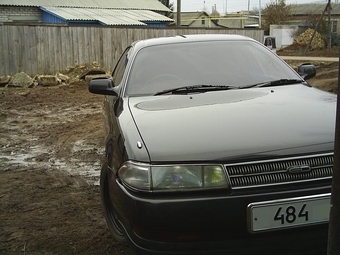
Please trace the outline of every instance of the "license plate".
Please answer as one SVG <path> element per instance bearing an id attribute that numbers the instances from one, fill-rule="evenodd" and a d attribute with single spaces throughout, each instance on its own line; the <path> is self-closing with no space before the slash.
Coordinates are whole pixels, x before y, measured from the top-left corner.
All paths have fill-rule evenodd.
<path id="1" fill-rule="evenodd" d="M 319 195 L 286 199 L 252 203 L 248 205 L 247 211 L 248 219 L 248 229 L 250 232 L 267 231 L 298 226 L 309 225 L 327 222 L 329 221 L 330 207 L 330 201 L 331 193 Z"/>

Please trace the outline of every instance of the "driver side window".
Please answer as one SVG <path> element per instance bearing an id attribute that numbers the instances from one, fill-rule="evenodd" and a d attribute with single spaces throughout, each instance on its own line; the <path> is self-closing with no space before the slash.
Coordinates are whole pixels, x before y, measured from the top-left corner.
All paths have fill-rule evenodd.
<path id="1" fill-rule="evenodd" d="M 132 47 L 128 47 L 121 56 L 117 64 L 116 65 L 112 74 L 113 82 L 114 85 L 117 86 L 120 84 L 123 78 L 124 74 L 128 61 L 128 54 L 131 48 Z"/>

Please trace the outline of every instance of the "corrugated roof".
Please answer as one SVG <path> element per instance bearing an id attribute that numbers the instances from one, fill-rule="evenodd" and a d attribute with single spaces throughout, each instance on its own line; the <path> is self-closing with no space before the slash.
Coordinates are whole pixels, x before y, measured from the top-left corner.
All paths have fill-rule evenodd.
<path id="1" fill-rule="evenodd" d="M 299 15 L 318 14 L 322 14 L 327 4 L 327 3 L 322 4 L 318 4 L 314 3 L 315 4 L 292 4 L 291 7 L 291 11 L 293 15 Z M 333 14 L 340 15 L 340 3 L 332 3 L 331 5 L 332 9 L 331 13 Z"/>
<path id="2" fill-rule="evenodd" d="M 54 7 L 49 7 L 45 8 L 41 8 L 41 9 L 59 17 L 65 20 L 80 21 L 98 21 L 101 23 L 108 25 L 139 25 L 143 26 L 147 24 L 142 22 L 155 21 L 172 22 L 173 20 L 167 17 L 154 12 L 149 10 L 119 10 L 111 9 L 89 8 L 76 8 Z"/>
<path id="3" fill-rule="evenodd" d="M 57 6 L 60 7 L 70 7 L 93 8 L 103 8 L 126 9 L 137 9 L 144 10 L 165 11 L 167 12 L 171 10 L 157 0 L 0 0 L 0 5 L 17 6 L 53 7 Z"/>

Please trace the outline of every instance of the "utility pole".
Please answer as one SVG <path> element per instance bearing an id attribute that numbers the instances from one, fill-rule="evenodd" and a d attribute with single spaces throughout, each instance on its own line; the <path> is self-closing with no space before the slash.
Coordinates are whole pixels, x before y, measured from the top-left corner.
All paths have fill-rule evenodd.
<path id="1" fill-rule="evenodd" d="M 311 42 L 312 42 L 315 35 L 316 31 L 318 28 L 319 24 L 323 18 L 324 15 L 329 6 L 330 6 L 331 0 L 328 0 L 328 2 L 324 10 L 317 23 L 311 38 L 310 39 L 308 43 L 306 48 L 305 49 L 304 54 L 306 54 L 308 49 L 309 49 Z"/>
<path id="2" fill-rule="evenodd" d="M 328 246 L 327 255 L 336 255 L 340 254 L 340 241 L 339 243 L 340 237 L 340 80 L 338 77 L 338 90 L 337 97 L 338 97 L 336 118 L 335 139 L 334 154 L 333 177 L 332 182 L 331 205 L 329 225 L 328 236 Z M 339 53 L 339 60 L 340 58 L 340 51 Z"/>
<path id="3" fill-rule="evenodd" d="M 337 108 L 336 115 L 335 138 L 334 153 L 333 176 L 332 181 L 331 204 L 328 235 L 328 244 L 327 255 L 340 255 L 340 241 L 339 243 L 340 237 L 340 78 L 338 75 L 338 79 Z M 340 50 L 339 52 L 339 61 L 340 59 Z M 340 72 L 340 65 L 339 67 L 339 74 Z M 329 5 L 331 1 L 329 0 Z"/>
<path id="4" fill-rule="evenodd" d="M 261 0 L 259 0 L 259 28 L 263 27 L 262 26 L 262 18 L 261 11 L 262 13 L 261 6 Z"/>
<path id="5" fill-rule="evenodd" d="M 328 12 L 328 52 L 331 52 L 331 12 L 332 8 L 330 2 L 332 1 L 330 0 L 328 2 L 328 10 L 327 8 Z"/>
<path id="6" fill-rule="evenodd" d="M 177 0 L 177 26 L 180 27 L 181 25 L 181 0 Z"/>

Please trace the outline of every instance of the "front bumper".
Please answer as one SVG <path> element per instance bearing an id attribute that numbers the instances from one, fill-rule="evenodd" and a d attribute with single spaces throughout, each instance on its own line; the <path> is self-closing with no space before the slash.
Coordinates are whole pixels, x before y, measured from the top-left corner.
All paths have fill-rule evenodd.
<path id="1" fill-rule="evenodd" d="M 202 196 L 194 194 L 178 197 L 173 195 L 159 196 L 136 193 L 128 190 L 117 180 L 110 190 L 116 195 L 112 199 L 113 205 L 117 212 L 118 217 L 124 227 L 129 241 L 138 254 L 264 254 L 325 254 L 327 245 L 328 224 L 323 224 L 257 233 L 250 233 L 248 229 L 247 216 L 247 207 L 249 203 L 294 197 L 307 196 L 326 193 L 330 193 L 330 187 L 323 188 L 265 194 L 259 194 L 232 196 L 226 196 L 213 194 Z"/>

